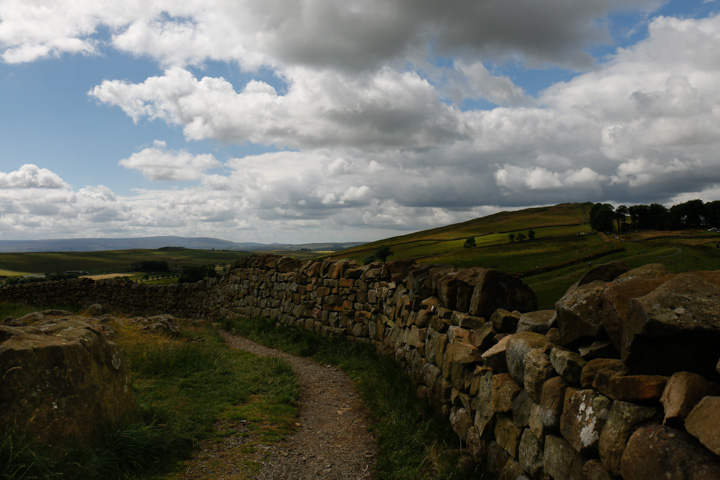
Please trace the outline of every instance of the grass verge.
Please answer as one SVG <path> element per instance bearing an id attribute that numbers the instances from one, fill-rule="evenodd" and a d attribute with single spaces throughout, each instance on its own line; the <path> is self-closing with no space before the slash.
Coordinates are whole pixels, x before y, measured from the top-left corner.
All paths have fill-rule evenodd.
<path id="1" fill-rule="evenodd" d="M 132 374 L 134 391 L 141 410 L 142 422 L 107 434 L 96 448 L 84 449 L 57 447 L 51 450 L 11 431 L 0 434 L 0 479 L 124 479 L 159 478 L 179 469 L 201 441 L 218 441 L 229 435 L 244 435 L 221 426 L 240 422 L 252 432 L 253 441 L 266 444 L 281 441 L 292 431 L 297 411 L 299 388 L 291 367 L 282 360 L 256 357 L 248 353 L 230 349 L 212 326 L 201 323 L 184 324 L 179 337 L 143 331 L 132 320 L 111 323 L 118 335 L 115 339 L 129 363 Z M 16 305 L 2 305 L 0 315 L 11 316 L 38 310 Z M 256 466 L 251 463 L 244 466 L 250 471 Z"/>
<path id="2" fill-rule="evenodd" d="M 450 428 L 447 420 L 438 416 L 427 402 L 416 397 L 414 385 L 399 365 L 392 359 L 377 355 L 372 345 L 354 343 L 342 338 L 325 338 L 311 333 L 275 325 L 275 321 L 259 318 L 238 320 L 226 320 L 223 326 L 233 332 L 270 347 L 280 349 L 296 355 L 310 357 L 319 362 L 339 366 L 351 377 L 366 407 L 376 421 L 373 431 L 378 442 L 379 450 L 376 466 L 378 479 L 408 480 L 425 479 L 457 479 L 474 478 L 471 470 L 459 468 L 459 440 Z"/>

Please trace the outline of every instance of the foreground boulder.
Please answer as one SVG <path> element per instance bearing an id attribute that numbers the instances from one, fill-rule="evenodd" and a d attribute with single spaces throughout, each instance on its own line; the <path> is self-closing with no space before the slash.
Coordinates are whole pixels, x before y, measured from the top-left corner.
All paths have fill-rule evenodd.
<path id="1" fill-rule="evenodd" d="M 97 330 L 80 319 L 72 318 L 44 321 L 42 325 L 19 327 L 0 326 L 0 371 L 3 377 L 0 393 L 0 431 L 16 430 L 42 443 L 53 445 L 69 445 L 88 446 L 98 441 L 106 430 L 137 421 L 139 417 L 125 363 L 116 345 L 108 340 Z"/>

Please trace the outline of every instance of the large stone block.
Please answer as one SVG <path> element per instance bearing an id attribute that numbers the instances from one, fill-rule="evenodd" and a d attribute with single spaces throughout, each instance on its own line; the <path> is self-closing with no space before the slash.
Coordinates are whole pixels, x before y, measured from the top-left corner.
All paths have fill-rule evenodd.
<path id="1" fill-rule="evenodd" d="M 707 396 L 699 402 L 686 418 L 685 423 L 686 430 L 700 441 L 704 446 L 717 455 L 720 455 L 720 397 L 714 396 Z"/>
<path id="2" fill-rule="evenodd" d="M 563 345 L 573 345 L 580 341 L 597 337 L 602 330 L 601 296 L 607 284 L 602 281 L 596 281 L 582 286 L 573 285 L 567 292 L 556 304 L 557 318 L 557 323 L 560 335 L 560 340 Z"/>
<path id="3" fill-rule="evenodd" d="M 550 361 L 552 365 L 561 377 L 571 384 L 576 385 L 580 385 L 582 371 L 587 363 L 578 353 L 556 347 L 551 350 L 550 355 Z"/>
<path id="4" fill-rule="evenodd" d="M 46 319 L 43 326 L 9 327 L 0 325 L 0 370 L 3 374 L 0 391 L 0 431 L 6 431 L 12 426 L 41 443 L 66 445 L 73 444 L 89 446 L 100 440 L 103 434 L 109 430 L 139 420 L 137 406 L 132 395 L 127 366 L 117 346 L 108 340 L 96 329 L 79 318 Z"/>
<path id="5" fill-rule="evenodd" d="M 495 431 L 495 439 L 498 444 L 502 446 L 511 457 L 516 457 L 522 431 L 522 429 L 516 425 L 510 417 L 506 415 L 501 414 L 496 416 Z"/>
<path id="6" fill-rule="evenodd" d="M 682 426 L 686 417 L 699 401 L 708 394 L 720 393 L 716 384 L 710 382 L 700 375 L 690 372 L 677 372 L 670 377 L 665 387 L 660 400 L 663 406 L 664 412 L 664 418 L 663 423 L 672 426 Z"/>
<path id="7" fill-rule="evenodd" d="M 556 310 L 539 310 L 539 311 L 523 313 L 520 318 L 517 328 L 517 332 L 523 332 L 525 331 L 543 334 L 547 333 L 556 323 Z"/>
<path id="8" fill-rule="evenodd" d="M 518 449 L 518 458 L 519 462 L 528 473 L 534 477 L 543 467 L 544 454 L 543 443 L 541 439 L 535 436 L 533 432 L 529 429 L 525 429 L 522 434 Z"/>
<path id="9" fill-rule="evenodd" d="M 523 385 L 529 396 L 534 402 L 539 402 L 544 384 L 547 380 L 558 375 L 553 367 L 549 359 L 549 355 L 542 349 L 534 349 L 527 353 L 524 360 L 524 378 Z"/>
<path id="10" fill-rule="evenodd" d="M 493 411 L 498 412 L 507 412 L 511 411 L 512 405 L 522 388 L 509 374 L 502 373 L 493 375 L 491 401 Z"/>
<path id="11" fill-rule="evenodd" d="M 616 400 L 611 407 L 609 416 L 600 436 L 599 445 L 599 451 L 603 466 L 613 475 L 619 476 L 621 472 L 621 461 L 627 442 L 634 431 L 641 425 L 658 417 L 659 411 L 654 408 L 635 405 L 631 403 Z"/>
<path id="12" fill-rule="evenodd" d="M 469 314 L 488 318 L 499 308 L 524 312 L 537 310 L 537 298 L 534 292 L 526 284 L 516 277 L 495 269 L 478 269 L 474 282 L 474 288 L 469 307 Z"/>
<path id="13" fill-rule="evenodd" d="M 565 393 L 564 405 L 560 421 L 560 429 L 563 436 L 576 451 L 583 454 L 591 454 L 597 451 L 598 444 L 601 432 L 609 415 L 612 401 L 594 390 L 577 390 L 570 387 Z"/>
<path id="14" fill-rule="evenodd" d="M 585 462 L 582 456 L 574 449 L 562 438 L 552 435 L 547 435 L 545 439 L 543 464 L 545 472 L 551 476 L 554 480 L 586 480 L 582 470 Z"/>
<path id="15" fill-rule="evenodd" d="M 652 268 L 641 268 L 633 270 L 631 277 L 622 277 L 607 286 L 601 295 L 602 311 L 602 323 L 605 331 L 618 353 L 621 349 L 623 332 L 627 319 L 627 315 L 631 300 L 646 295 L 671 278 L 668 272 L 661 266 L 652 266 Z"/>
<path id="16" fill-rule="evenodd" d="M 559 429 L 561 415 L 564 403 L 565 394 L 569 384 L 561 377 L 553 377 L 546 382 L 543 386 L 540 402 L 540 416 L 542 423 L 547 430 L 555 432 Z"/>
<path id="17" fill-rule="evenodd" d="M 506 361 L 510 375 L 519 383 L 524 383 L 525 371 L 524 361 L 526 356 L 531 350 L 538 349 L 544 349 L 547 345 L 547 340 L 544 335 L 531 332 L 521 332 L 509 336 L 507 341 L 506 354 Z"/>
<path id="18" fill-rule="evenodd" d="M 720 289 L 719 282 L 720 272 L 697 272 L 677 275 L 646 295 L 631 301 L 621 347 L 621 355 L 632 372 L 668 375 L 680 370 L 694 371 L 710 378 L 717 376 L 715 369 L 717 358 L 717 346 L 720 342 Z"/>
<path id="19" fill-rule="evenodd" d="M 649 479 L 680 480 L 694 479 L 701 480 L 720 480 L 720 462 L 717 457 L 702 446 L 690 435 L 683 431 L 660 425 L 652 425 L 639 428 L 631 436 L 621 460 L 621 472 L 624 480 L 645 480 Z"/>

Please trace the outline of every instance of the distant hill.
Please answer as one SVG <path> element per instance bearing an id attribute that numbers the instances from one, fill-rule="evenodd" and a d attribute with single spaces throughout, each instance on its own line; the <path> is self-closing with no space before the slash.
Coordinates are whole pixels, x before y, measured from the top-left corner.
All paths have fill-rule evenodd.
<path id="1" fill-rule="evenodd" d="M 247 242 L 241 243 L 206 237 L 199 237 L 195 238 L 172 236 L 158 236 L 154 237 L 134 238 L 87 238 L 65 239 L 30 240 L 19 241 L 13 240 L 0 240 L 0 253 L 46 252 L 84 252 L 141 249 L 156 249 L 166 247 L 181 247 L 191 249 L 247 251 L 294 250 L 338 250 L 362 244 L 358 242 L 303 244 L 299 245 L 287 244 L 267 244 Z"/>

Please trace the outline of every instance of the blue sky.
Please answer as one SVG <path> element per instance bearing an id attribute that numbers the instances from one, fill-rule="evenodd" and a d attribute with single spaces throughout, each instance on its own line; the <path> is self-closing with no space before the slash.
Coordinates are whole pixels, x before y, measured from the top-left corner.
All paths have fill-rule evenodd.
<path id="1" fill-rule="evenodd" d="M 284 242 L 370 240 L 465 220 L 503 210 L 570 201 L 603 201 L 626 204 L 720 198 L 720 161 L 716 157 L 720 126 L 720 22 L 718 1 L 607 0 L 493 1 L 370 0 L 341 2 L 310 0 L 266 2 L 131 0 L 127 2 L 0 0 L 0 238 L 13 239 L 170 235 L 211 236 L 237 241 Z"/>

